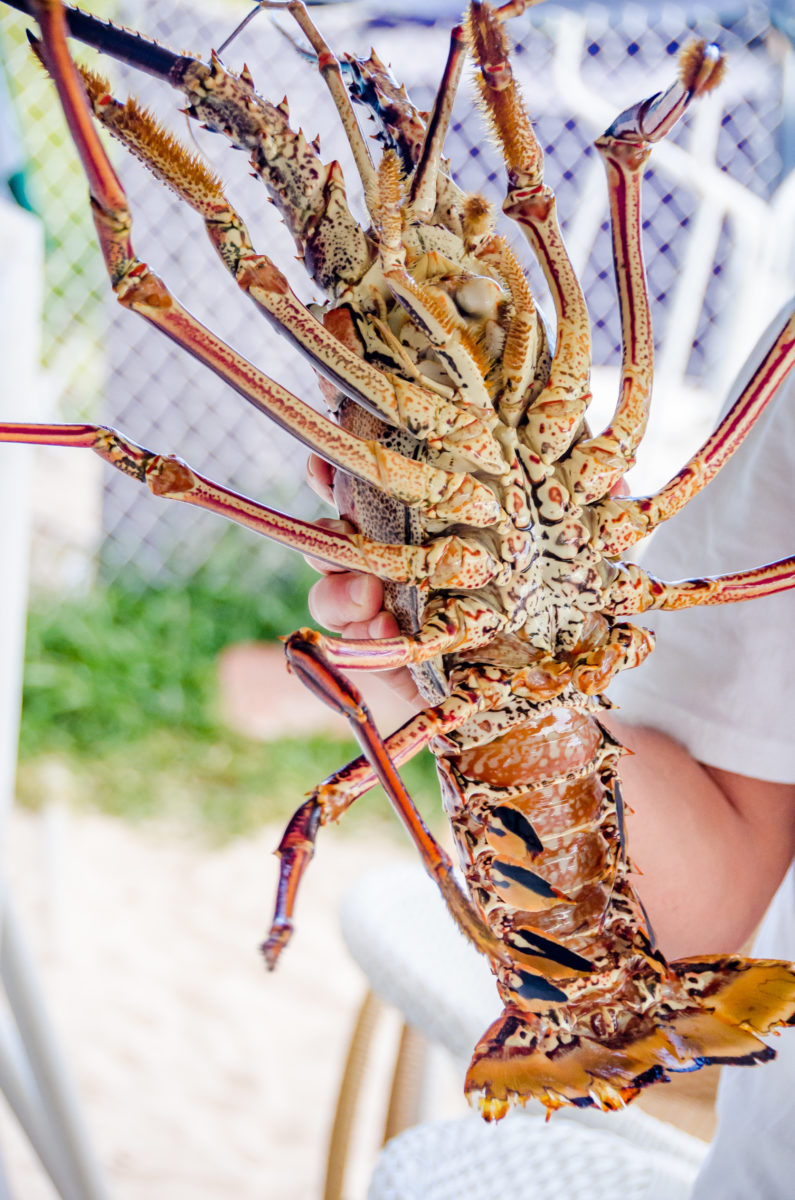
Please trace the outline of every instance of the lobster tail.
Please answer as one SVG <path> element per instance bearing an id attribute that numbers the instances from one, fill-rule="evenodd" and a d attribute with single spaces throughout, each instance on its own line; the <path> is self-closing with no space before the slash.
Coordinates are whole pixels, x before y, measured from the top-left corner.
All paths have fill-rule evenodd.
<path id="1" fill-rule="evenodd" d="M 714 1012 L 715 1016 L 732 1028 L 742 1028 L 764 1036 L 780 1026 L 795 1024 L 795 964 L 774 960 L 750 960 L 737 956 L 699 956 L 670 963 L 670 970 L 685 988 L 689 996 L 699 999 L 703 1009 Z"/>
<path id="2" fill-rule="evenodd" d="M 716 1064 L 751 1065 L 775 1058 L 775 1051 L 758 1038 L 783 1025 L 795 1024 L 795 967 L 785 962 L 718 956 L 671 963 L 654 1004 L 643 1014 L 612 1012 L 611 1029 L 601 1037 L 597 1032 L 607 1016 L 606 993 L 596 994 L 588 1005 L 572 1005 L 542 1014 L 530 1013 L 508 1004 L 477 1045 L 466 1078 L 466 1093 L 488 1120 L 500 1120 L 513 1104 L 525 1104 L 531 1096 L 551 1110 L 566 1105 L 615 1109 L 631 1101 L 648 1084 L 669 1081 L 669 1072 L 687 1072 Z"/>

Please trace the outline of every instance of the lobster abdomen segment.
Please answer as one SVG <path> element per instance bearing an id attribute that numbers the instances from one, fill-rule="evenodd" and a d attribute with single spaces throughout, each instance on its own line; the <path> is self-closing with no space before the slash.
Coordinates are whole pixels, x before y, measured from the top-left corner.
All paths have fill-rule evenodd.
<path id="1" fill-rule="evenodd" d="M 448 810 L 472 896 L 492 930 L 510 947 L 514 970 L 493 963 L 505 1009 L 476 1046 L 465 1088 L 488 1119 L 499 1119 L 512 1104 L 535 1098 L 551 1109 L 566 1104 L 612 1108 L 622 1106 L 648 1084 L 711 1064 L 752 1065 L 775 1055 L 759 1038 L 778 1025 L 795 1023 L 795 968 L 788 963 L 717 956 L 669 963 L 655 950 L 643 909 L 629 881 L 629 864 L 624 853 L 623 810 L 615 769 L 621 747 L 590 713 L 561 708 L 484 746 L 465 751 L 442 765 Z M 516 783 L 516 762 L 529 764 Z"/>
<path id="2" fill-rule="evenodd" d="M 609 901 L 620 874 L 625 873 L 622 805 L 617 802 L 615 779 L 621 748 L 590 713 L 561 706 L 485 745 L 468 749 L 442 764 L 446 782 L 446 807 L 456 836 L 461 863 L 474 897 L 492 927 L 518 948 L 530 938 L 558 939 L 565 935 L 567 948 L 594 964 L 606 965 L 613 957 L 605 942 L 603 925 Z M 644 952 L 650 944 L 638 910 L 637 928 Z M 626 932 L 615 949 L 626 949 Z"/>

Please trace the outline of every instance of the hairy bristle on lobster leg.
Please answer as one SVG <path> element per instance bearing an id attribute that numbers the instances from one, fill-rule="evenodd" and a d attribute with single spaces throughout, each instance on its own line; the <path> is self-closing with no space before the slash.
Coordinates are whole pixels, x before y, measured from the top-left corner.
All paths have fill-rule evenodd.
<path id="1" fill-rule="evenodd" d="M 271 968 L 289 941 L 300 882 L 320 831 L 380 780 L 456 924 L 491 965 L 504 1010 L 476 1046 L 465 1089 L 487 1119 L 499 1119 L 514 1105 L 622 1107 L 650 1084 L 710 1063 L 754 1064 L 773 1056 L 759 1037 L 795 1020 L 795 967 L 723 955 L 667 962 L 656 945 L 630 877 L 619 764 L 622 748 L 600 722 L 612 678 L 641 664 L 654 645 L 650 633 L 621 618 L 652 609 L 735 602 L 795 586 L 795 557 L 723 576 L 666 583 L 618 557 L 701 490 L 741 444 L 795 362 L 795 318 L 784 319 L 757 370 L 716 431 L 665 487 L 649 497 L 616 497 L 612 491 L 633 463 L 648 420 L 655 351 L 642 250 L 641 185 L 651 149 L 723 74 L 718 48 L 696 41 L 683 50 L 677 79 L 619 115 L 595 145 L 606 169 L 622 339 L 621 381 L 614 414 L 598 435 L 588 429 L 592 336 L 584 296 L 564 242 L 539 143 L 512 68 L 506 22 L 532 5 L 515 0 L 497 9 L 476 0 L 455 30 L 432 111 L 421 114 L 375 56 L 357 61 L 353 84 L 300 2 L 283 5 L 303 32 L 346 134 L 371 225 L 365 230 L 352 214 L 341 169 L 291 126 L 287 107 L 260 96 L 248 71 L 236 76 L 215 53 L 207 61 L 175 53 L 51 0 L 12 0 L 40 23 L 34 47 L 52 77 L 86 176 L 102 255 L 117 298 L 334 467 L 337 506 L 357 532 L 341 532 L 279 513 L 99 425 L 2 423 L 0 440 L 89 449 L 157 495 L 203 507 L 330 565 L 380 577 L 401 632 L 390 639 L 340 640 L 302 629 L 286 640 L 289 667 L 322 699 L 351 722 L 364 754 L 319 785 L 295 815 L 280 845 L 280 883 L 274 922 L 262 950 Z M 188 312 L 134 251 L 128 201 L 96 131 L 99 122 L 202 218 L 211 244 L 234 282 L 319 373 L 332 412 L 324 416 L 234 351 Z M 133 101 L 119 102 L 99 75 L 74 65 L 67 46 L 68 33 L 166 80 L 180 94 L 188 115 L 246 152 L 292 235 L 323 301 L 306 307 L 272 260 L 258 250 L 219 181 Z M 506 162 L 505 216 L 520 229 L 548 282 L 557 317 L 551 346 L 521 262 L 497 228 L 491 204 L 458 188 L 443 157 L 444 140 L 467 56 L 485 117 Z M 371 670 L 409 666 L 428 706 L 385 740 L 341 669 Z M 463 880 L 422 822 L 396 768 L 426 746 L 435 753 Z M 348 88 L 381 120 L 383 152 L 377 163 L 358 123 Z"/>

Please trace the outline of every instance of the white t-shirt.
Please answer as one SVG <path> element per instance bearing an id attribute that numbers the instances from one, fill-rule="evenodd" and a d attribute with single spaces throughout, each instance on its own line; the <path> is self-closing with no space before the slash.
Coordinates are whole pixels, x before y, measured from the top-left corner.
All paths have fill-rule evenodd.
<path id="1" fill-rule="evenodd" d="M 642 666 L 618 676 L 609 695 L 620 704 L 627 719 L 659 729 L 684 744 L 698 761 L 765 781 L 795 782 L 795 590 L 751 601 L 672 612 L 644 614 L 638 621 L 657 632 L 656 650 Z M 668 581 L 749 569 L 795 554 L 795 369 L 737 452 L 710 484 L 679 513 L 657 529 L 642 560 L 644 567 Z M 727 407 L 739 393 L 754 365 L 772 342 L 788 312 L 784 309 L 750 356 Z"/>
<path id="2" fill-rule="evenodd" d="M 661 729 L 686 746 L 699 762 L 772 782 L 795 783 L 795 589 L 762 599 L 679 612 L 647 614 L 640 621 L 657 631 L 657 649 L 643 665 L 620 676 L 611 692 L 626 719 Z M 659 578 L 673 580 L 752 568 L 795 553 L 795 374 L 793 370 L 742 446 L 713 482 L 656 533 L 642 562 Z M 792 1200 L 795 1196 L 795 1028 L 772 1040 L 779 1057 L 774 1062 L 751 1068 L 727 1068 L 722 1074 L 718 1102 L 719 1127 L 697 1182 L 691 1200 Z M 795 869 L 791 867 L 769 908 L 754 947 L 755 956 L 795 960 Z M 730 404 L 778 331 L 794 300 L 760 341 L 739 380 Z"/>

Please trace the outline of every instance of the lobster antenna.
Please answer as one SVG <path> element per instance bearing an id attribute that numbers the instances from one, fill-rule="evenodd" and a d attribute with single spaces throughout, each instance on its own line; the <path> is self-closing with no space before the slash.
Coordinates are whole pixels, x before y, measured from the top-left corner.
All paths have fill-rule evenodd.
<path id="1" fill-rule="evenodd" d="M 263 8 L 274 9 L 286 9 L 290 7 L 291 0 L 283 0 L 283 2 L 273 2 L 273 0 L 258 0 L 254 7 L 220 46 L 216 52 L 220 55 Z M 304 57 L 311 57 L 308 53 L 283 30 L 279 25 L 274 26 L 283 34 Z M 305 0 L 308 6 L 315 6 L 325 4 L 330 0 Z M 538 3 L 542 0 L 531 0 L 532 3 Z"/>
<path id="2" fill-rule="evenodd" d="M 264 6 L 261 0 L 258 1 L 251 10 L 218 48 L 217 52 L 219 56 L 248 25 Z"/>
<path id="3" fill-rule="evenodd" d="M 287 30 L 275 20 L 272 20 L 273 28 L 290 44 L 293 49 L 300 57 L 314 66 L 317 66 L 317 54 L 310 48 L 302 44 Z M 340 68 L 344 71 L 347 66 L 346 62 L 340 62 Z"/>

